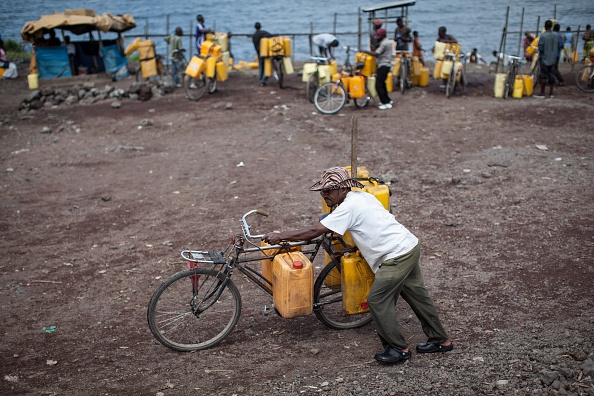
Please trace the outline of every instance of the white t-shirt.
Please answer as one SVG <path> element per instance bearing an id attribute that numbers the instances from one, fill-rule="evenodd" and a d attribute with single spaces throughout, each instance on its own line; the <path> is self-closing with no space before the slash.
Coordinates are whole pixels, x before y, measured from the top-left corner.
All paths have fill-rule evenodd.
<path id="1" fill-rule="evenodd" d="M 336 38 L 334 35 L 330 34 L 321 34 L 314 36 L 312 39 L 313 44 L 319 47 L 328 48 L 329 48 L 329 46 Z"/>
<path id="2" fill-rule="evenodd" d="M 418 244 L 418 239 L 407 229 L 396 221 L 395 217 L 383 207 L 376 197 L 366 192 L 350 191 L 343 202 L 332 212 L 320 221 L 324 226 L 342 236 L 348 229 L 354 241 L 374 273 L 378 270 L 380 264 L 384 261 L 407 253 Z"/>

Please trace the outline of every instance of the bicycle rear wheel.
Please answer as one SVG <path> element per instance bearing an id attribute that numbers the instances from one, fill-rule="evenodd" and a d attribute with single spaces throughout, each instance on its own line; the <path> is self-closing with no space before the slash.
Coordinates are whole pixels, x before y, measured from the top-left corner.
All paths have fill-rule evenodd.
<path id="1" fill-rule="evenodd" d="M 282 58 L 278 58 L 277 60 L 276 58 L 273 60 L 274 64 L 274 69 L 275 77 L 278 81 L 279 85 L 279 88 L 283 89 L 284 71 L 284 67 L 283 63 Z"/>
<path id="2" fill-rule="evenodd" d="M 515 78 L 515 77 L 514 73 L 510 70 L 507 74 L 505 82 L 504 92 L 503 96 L 505 100 L 513 91 L 513 89 Z"/>
<path id="3" fill-rule="evenodd" d="M 166 347 L 179 351 L 191 351 L 207 349 L 216 345 L 229 335 L 236 325 L 240 316 L 241 308 L 241 298 L 238 290 L 234 283 L 223 274 L 213 270 L 202 268 L 197 268 L 180 272 L 163 282 L 154 293 L 148 306 L 147 317 L 150 330 L 157 340 Z"/>
<path id="4" fill-rule="evenodd" d="M 342 84 L 329 82 L 324 84 L 318 88 L 314 96 L 314 105 L 318 111 L 324 114 L 336 114 L 346 103 L 347 94 Z"/>
<path id="5" fill-rule="evenodd" d="M 209 80 L 204 72 L 202 72 L 195 78 L 190 77 L 189 75 L 185 75 L 184 80 L 184 88 L 186 97 L 190 100 L 196 101 L 200 99 L 206 92 L 208 90 Z"/>
<path id="6" fill-rule="evenodd" d="M 330 328 L 339 330 L 356 328 L 361 327 L 371 322 L 372 318 L 370 313 L 352 314 L 347 314 L 343 313 L 342 304 L 342 293 L 340 283 L 340 265 L 335 262 L 327 264 L 316 279 L 314 287 L 314 313 L 319 320 L 325 325 Z"/>
<path id="7" fill-rule="evenodd" d="M 362 108 L 366 107 L 369 103 L 371 99 L 370 93 L 369 92 L 367 88 L 367 83 L 365 86 L 365 95 L 362 97 L 353 99 L 354 103 L 357 108 Z"/>
<path id="8" fill-rule="evenodd" d="M 208 88 L 208 93 L 211 94 L 215 93 L 217 89 L 218 83 L 217 77 L 217 73 L 215 70 L 215 73 L 211 79 L 209 79 Z"/>
<path id="9" fill-rule="evenodd" d="M 576 75 L 576 83 L 579 89 L 585 92 L 589 93 L 594 92 L 594 66 L 591 65 L 581 66 Z"/>
<path id="10" fill-rule="evenodd" d="M 319 75 L 317 71 L 316 71 L 309 76 L 308 82 L 306 88 L 306 94 L 308 99 L 312 104 L 314 101 L 314 97 L 315 93 L 319 87 Z"/>
<path id="11" fill-rule="evenodd" d="M 399 79 L 400 77 L 399 83 L 401 94 L 405 94 L 407 76 L 408 72 L 406 62 L 405 60 L 401 60 L 400 70 L 400 74 Z"/>

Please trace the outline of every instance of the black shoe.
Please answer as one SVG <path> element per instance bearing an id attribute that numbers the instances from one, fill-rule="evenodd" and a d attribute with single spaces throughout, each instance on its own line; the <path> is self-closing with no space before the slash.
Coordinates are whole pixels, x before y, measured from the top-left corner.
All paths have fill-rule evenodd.
<path id="1" fill-rule="evenodd" d="M 441 345 L 441 343 L 437 342 L 430 342 L 428 343 L 422 342 L 418 344 L 417 343 L 416 350 L 418 353 L 425 353 L 446 352 L 451 351 L 455 348 L 453 343 L 447 346 Z"/>
<path id="2" fill-rule="evenodd" d="M 401 363 L 411 358 L 411 354 L 409 350 L 409 352 L 404 352 L 397 348 L 393 347 L 388 347 L 383 353 L 379 353 L 375 355 L 375 359 L 379 362 L 383 363 L 396 364 Z"/>

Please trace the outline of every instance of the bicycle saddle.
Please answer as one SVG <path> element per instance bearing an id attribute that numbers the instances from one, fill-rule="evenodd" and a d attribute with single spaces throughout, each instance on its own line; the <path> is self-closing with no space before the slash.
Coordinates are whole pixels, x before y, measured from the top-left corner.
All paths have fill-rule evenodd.
<path id="1" fill-rule="evenodd" d="M 362 69 L 365 65 L 365 63 L 363 62 L 356 62 L 355 65 L 355 69 L 358 70 Z"/>

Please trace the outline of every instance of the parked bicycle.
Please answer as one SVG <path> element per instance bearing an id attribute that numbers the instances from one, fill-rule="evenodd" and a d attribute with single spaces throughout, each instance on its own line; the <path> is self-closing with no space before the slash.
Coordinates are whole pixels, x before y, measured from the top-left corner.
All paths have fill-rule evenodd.
<path id="1" fill-rule="evenodd" d="M 594 92 L 594 64 L 590 63 L 581 67 L 576 74 L 576 83 L 579 89 L 585 92 L 591 93 Z M 591 57 L 589 61 L 594 62 L 594 57 Z"/>
<path id="2" fill-rule="evenodd" d="M 404 94 L 406 88 L 412 88 L 412 82 L 410 77 L 412 69 L 412 60 L 411 55 L 408 51 L 396 50 L 397 57 L 399 53 L 400 63 L 398 76 L 399 80 L 400 93 Z"/>
<path id="3" fill-rule="evenodd" d="M 324 65 L 329 65 L 331 58 L 321 57 L 311 57 L 311 60 L 315 61 L 316 67 L 315 71 L 311 73 L 308 79 L 306 87 L 306 95 L 309 101 L 312 103 L 314 102 L 314 97 L 315 93 L 319 87 L 320 81 L 319 66 Z"/>
<path id="4" fill-rule="evenodd" d="M 520 60 L 523 58 L 516 56 L 508 55 L 509 61 L 508 66 L 508 70 L 505 81 L 503 96 L 504 99 L 513 94 L 514 86 L 517 76 L 521 76 L 521 64 Z"/>
<path id="5" fill-rule="evenodd" d="M 278 82 L 280 90 L 284 88 L 283 87 L 284 76 L 286 73 L 284 66 L 283 61 L 284 56 L 273 56 L 271 58 L 273 65 L 273 78 Z"/>
<path id="6" fill-rule="evenodd" d="M 216 92 L 218 84 L 217 79 L 217 72 L 216 66 L 212 78 L 208 77 L 205 70 L 200 71 L 196 77 L 192 77 L 189 75 L 185 74 L 183 82 L 186 97 L 190 100 L 196 101 L 202 98 L 203 95 L 207 92 L 210 94 Z M 200 55 L 199 58 L 205 61 L 212 55 L 204 56 Z"/>
<path id="7" fill-rule="evenodd" d="M 352 98 L 356 107 L 361 108 L 366 107 L 372 98 L 367 88 L 367 78 L 359 73 L 365 64 L 357 62 L 354 69 L 349 60 L 351 51 L 350 47 L 345 47 L 347 56 L 344 65 L 342 66 L 340 74 L 342 77 L 333 82 L 329 82 L 322 85 L 317 89 L 314 95 L 314 105 L 319 112 L 325 114 L 334 114 L 341 110 L 348 101 Z M 363 84 L 363 95 L 354 99 L 345 86 L 342 78 L 349 77 L 357 77 L 361 75 L 364 79 Z"/>
<path id="8" fill-rule="evenodd" d="M 242 217 L 242 234 L 233 237 L 230 243 L 223 251 L 207 250 L 185 250 L 181 252 L 182 258 L 186 261 L 188 269 L 178 273 L 163 282 L 153 294 L 148 307 L 147 316 L 149 327 L 152 333 L 161 344 L 177 351 L 191 351 L 207 349 L 216 345 L 226 338 L 234 329 L 239 319 L 242 306 L 240 291 L 232 278 L 236 268 L 248 280 L 272 296 L 272 283 L 253 267 L 264 259 L 272 260 L 278 254 L 285 253 L 296 247 L 313 262 L 321 246 L 331 260 L 318 273 L 314 283 L 313 312 L 322 323 L 332 329 L 351 329 L 363 326 L 371 322 L 372 318 L 369 312 L 354 314 L 344 314 L 342 303 L 343 296 L 340 285 L 341 264 L 340 257 L 347 252 L 354 252 L 356 248 L 348 248 L 340 236 L 329 233 L 308 241 L 261 246 L 255 242 L 265 235 L 251 235 L 247 217 L 255 213 L 260 215 L 269 216 L 265 211 L 251 210 Z"/>
<path id="9" fill-rule="evenodd" d="M 444 55 L 444 66 L 447 62 L 451 62 L 451 69 L 444 82 L 445 93 L 448 98 L 452 95 L 457 88 L 461 88 L 464 92 L 466 89 L 467 81 L 466 80 L 464 64 L 466 61 L 466 57 L 462 54 L 458 55 L 454 53 L 450 53 L 447 49 Z M 462 63 L 462 67 L 458 67 L 456 64 L 460 61 Z"/>

